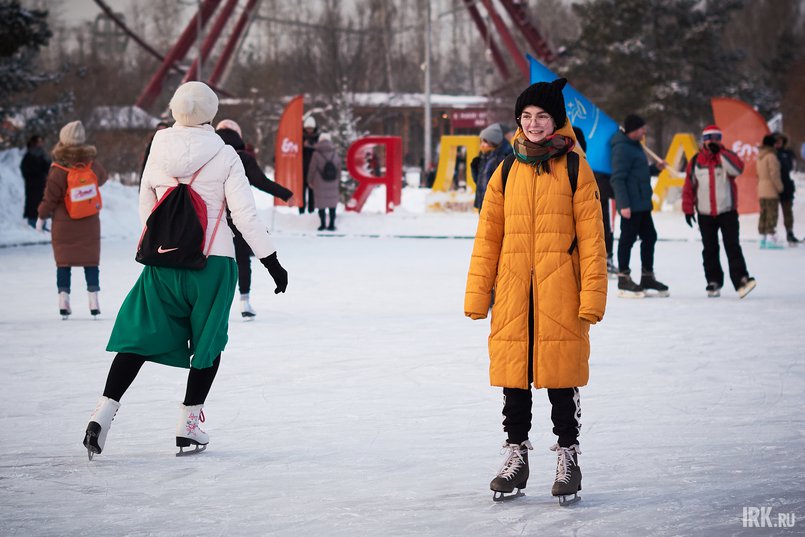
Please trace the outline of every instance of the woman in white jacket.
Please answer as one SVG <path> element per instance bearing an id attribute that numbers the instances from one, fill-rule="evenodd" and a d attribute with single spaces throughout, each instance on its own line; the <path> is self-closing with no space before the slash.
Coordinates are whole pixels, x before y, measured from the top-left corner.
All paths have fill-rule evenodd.
<path id="1" fill-rule="evenodd" d="M 275 248 L 269 234 L 257 215 L 253 197 L 240 158 L 232 147 L 226 146 L 210 124 L 218 110 L 218 100 L 214 92 L 202 82 L 188 82 L 178 88 L 171 100 L 170 107 L 176 124 L 155 134 L 142 179 L 139 203 L 140 220 L 144 226 L 156 202 L 178 181 L 186 183 L 199 171 L 191 187 L 206 203 L 208 218 L 205 245 L 207 264 L 202 270 L 146 266 L 121 307 L 106 350 L 118 352 L 111 366 L 103 395 L 90 419 L 83 442 L 89 457 L 102 452 L 111 422 L 120 405 L 120 399 L 131 384 L 145 361 L 189 369 L 185 398 L 181 407 L 175 442 L 183 454 L 183 447 L 195 446 L 193 453 L 204 449 L 210 438 L 198 425 L 204 421 L 202 408 L 217 371 L 227 338 L 229 312 L 235 290 L 237 271 L 232 235 L 228 226 L 216 223 L 224 204 L 230 209 L 233 221 L 255 254 L 267 268 L 276 284 L 275 293 L 284 293 L 287 286 L 287 273 L 278 262 Z"/>

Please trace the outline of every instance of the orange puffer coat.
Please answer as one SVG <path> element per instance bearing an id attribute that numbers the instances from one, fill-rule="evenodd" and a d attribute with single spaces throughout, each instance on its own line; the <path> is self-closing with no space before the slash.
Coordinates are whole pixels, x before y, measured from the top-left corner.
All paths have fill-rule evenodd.
<path id="1" fill-rule="evenodd" d="M 605 311 L 607 287 L 606 257 L 602 215 L 597 185 L 592 171 L 582 155 L 580 162 L 577 189 L 573 196 L 568 176 L 566 155 L 550 160 L 550 173 L 537 173 L 536 167 L 515 160 L 508 176 L 505 195 L 502 191 L 501 166 L 496 170 L 489 183 L 476 234 L 465 293 L 465 314 L 474 319 L 485 318 L 489 309 L 491 290 L 496 289 L 489 340 L 490 380 L 493 386 L 528 389 L 528 349 L 533 344 L 533 384 L 538 388 L 566 388 L 586 385 L 589 375 L 589 325 L 601 320 Z M 530 292 L 533 287 L 534 341 L 529 341 L 528 321 Z M 575 138 L 570 123 L 556 133 Z"/>

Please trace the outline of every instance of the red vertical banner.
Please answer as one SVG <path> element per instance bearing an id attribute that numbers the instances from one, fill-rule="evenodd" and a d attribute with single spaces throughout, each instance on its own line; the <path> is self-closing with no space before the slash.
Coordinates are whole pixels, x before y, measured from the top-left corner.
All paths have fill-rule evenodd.
<path id="1" fill-rule="evenodd" d="M 275 142 L 275 167 L 274 180 L 294 193 L 293 204 L 300 206 L 304 203 L 303 190 L 302 118 L 304 105 L 303 96 L 300 95 L 292 99 L 286 107 L 280 119 Z M 292 205 L 274 197 L 274 205 L 288 206 Z"/>
<path id="2" fill-rule="evenodd" d="M 719 97 L 710 99 L 716 125 L 720 127 L 723 133 L 723 143 L 725 147 L 735 152 L 744 162 L 744 172 L 737 178 L 736 182 L 738 189 L 738 213 L 743 214 L 760 212 L 757 191 L 757 175 L 756 164 L 758 149 L 763 137 L 770 133 L 765 119 L 747 103 L 736 99 Z"/>

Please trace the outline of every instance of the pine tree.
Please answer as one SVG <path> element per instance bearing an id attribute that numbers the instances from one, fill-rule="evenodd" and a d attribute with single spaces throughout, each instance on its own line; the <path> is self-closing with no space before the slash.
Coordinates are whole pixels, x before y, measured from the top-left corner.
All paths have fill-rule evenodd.
<path id="1" fill-rule="evenodd" d="M 672 116 L 688 123 L 700 123 L 709 113 L 709 101 L 712 96 L 733 93 L 738 78 L 740 54 L 725 48 L 720 38 L 732 12 L 744 5 L 742 0 L 710 0 L 704 3 L 697 0 L 592 0 L 572 7 L 581 24 L 581 32 L 578 38 L 566 43 L 567 51 L 559 70 L 571 79 L 576 86 L 618 121 L 630 113 L 639 113 L 661 128 L 663 118 Z"/>
<path id="2" fill-rule="evenodd" d="M 27 94 L 43 82 L 55 80 L 55 75 L 38 72 L 34 67 L 35 60 L 41 49 L 47 45 L 52 35 L 47 23 L 47 11 L 23 9 L 17 0 L 0 3 L 0 120 L 0 147 L 8 147 L 21 144 L 27 134 L 17 127 L 24 125 L 29 132 L 44 132 L 48 129 L 52 129 L 60 113 L 71 101 L 71 95 L 64 95 L 60 101 L 49 106 L 27 107 L 20 97 Z"/>

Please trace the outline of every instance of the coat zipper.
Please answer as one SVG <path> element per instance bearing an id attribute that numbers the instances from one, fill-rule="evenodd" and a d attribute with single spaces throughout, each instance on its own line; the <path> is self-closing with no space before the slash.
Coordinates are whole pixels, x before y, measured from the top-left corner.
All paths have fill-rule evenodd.
<path id="1" fill-rule="evenodd" d="M 535 243 L 535 226 L 538 170 L 535 165 L 532 178 L 532 201 L 531 224 L 531 235 L 530 250 L 531 264 L 530 268 L 531 272 L 531 276 L 530 283 L 534 293 L 528 293 L 534 297 L 529 297 L 532 301 L 533 317 L 534 315 L 533 323 L 534 327 L 533 334 L 533 341 L 529 342 L 531 346 L 531 353 L 533 358 L 531 366 L 533 374 L 533 385 L 538 386 L 537 382 L 536 363 L 538 358 L 536 350 L 537 346 L 536 344 L 538 331 L 538 325 L 537 321 L 538 317 L 537 310 L 537 286 L 535 282 L 535 261 L 534 257 Z M 528 389 L 531 389 L 529 384 Z M 528 385 L 528 378 L 526 384 Z"/>

